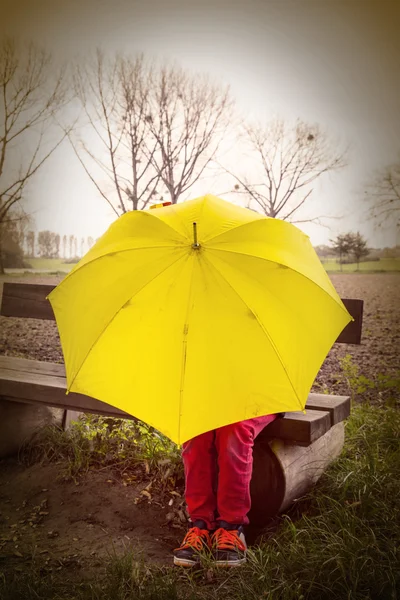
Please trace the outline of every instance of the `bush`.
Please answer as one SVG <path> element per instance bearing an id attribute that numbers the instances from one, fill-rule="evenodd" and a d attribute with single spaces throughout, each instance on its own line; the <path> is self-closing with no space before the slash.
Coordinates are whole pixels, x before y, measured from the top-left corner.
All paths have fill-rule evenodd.
<path id="1" fill-rule="evenodd" d="M 77 264 L 81 259 L 78 257 L 74 257 L 67 259 L 63 260 L 63 264 Z"/>
<path id="2" fill-rule="evenodd" d="M 64 470 L 61 476 L 65 479 L 74 479 L 86 473 L 89 469 L 107 466 L 112 467 L 115 474 L 122 476 L 129 475 L 129 470 L 134 471 L 138 465 L 144 468 L 145 477 L 149 476 L 163 488 L 176 486 L 177 481 L 183 481 L 183 470 L 180 451 L 174 443 L 150 426 L 138 420 L 121 419 L 88 414 L 84 414 L 65 431 L 53 425 L 45 427 L 38 431 L 32 440 L 22 448 L 21 459 L 27 464 L 39 462 L 63 461 Z"/>
<path id="3" fill-rule="evenodd" d="M 32 265 L 24 260 L 23 254 L 21 249 L 16 245 L 12 244 L 5 249 L 3 249 L 2 256 L 3 268 L 14 268 L 25 269 L 32 268 Z"/>

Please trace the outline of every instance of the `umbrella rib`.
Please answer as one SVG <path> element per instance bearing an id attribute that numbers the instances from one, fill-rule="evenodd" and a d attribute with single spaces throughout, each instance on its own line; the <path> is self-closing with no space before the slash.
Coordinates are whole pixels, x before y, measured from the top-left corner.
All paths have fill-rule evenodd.
<path id="1" fill-rule="evenodd" d="M 159 221 L 160 221 L 181 237 L 185 239 L 181 232 L 173 227 L 171 224 L 157 216 L 157 212 L 151 211 L 140 211 L 140 213 L 150 216 L 151 218 L 155 218 Z M 178 217 L 182 224 L 183 224 L 183 222 L 179 215 L 177 215 L 175 208 L 176 208 L 176 204 L 172 204 L 169 208 L 173 210 L 171 211 Z"/>
<path id="2" fill-rule="evenodd" d="M 184 334 L 182 356 L 181 381 L 180 390 L 179 408 L 178 419 L 178 439 L 181 440 L 181 413 L 183 400 L 184 382 L 186 374 L 187 356 L 187 342 L 189 322 L 189 318 L 192 304 L 192 299 L 193 281 L 195 265 L 195 261 L 193 259 L 193 263 L 191 277 L 189 291 L 188 302 L 185 321 L 184 328 Z M 200 220 L 202 215 L 203 215 L 205 203 L 203 201 L 200 214 L 197 220 Z M 174 205 L 174 211 L 176 215 L 177 213 Z"/>
<path id="3" fill-rule="evenodd" d="M 328 294 L 331 298 L 340 308 L 344 312 L 349 316 L 347 309 L 341 304 L 337 302 L 333 296 L 325 289 L 320 285 L 305 274 L 294 268 L 276 260 L 271 260 L 263 257 L 245 253 L 246 252 L 238 252 L 238 251 L 219 248 L 209 248 L 206 250 L 210 253 L 211 251 L 224 252 L 235 254 L 248 257 L 253 259 L 257 259 L 272 263 L 281 265 L 288 268 L 306 279 L 315 285 L 324 292 Z M 350 320 L 355 320 L 352 316 Z"/>
<path id="4" fill-rule="evenodd" d="M 189 327 L 189 319 L 191 311 L 192 306 L 193 278 L 194 276 L 195 262 L 192 254 L 192 262 L 193 262 L 189 288 L 188 300 L 184 325 L 183 338 L 182 358 L 180 390 L 179 404 L 178 419 L 178 439 L 181 440 L 181 413 L 183 400 L 184 384 L 186 374 L 187 356 L 187 342 Z"/>
<path id="5" fill-rule="evenodd" d="M 147 250 L 169 248 L 173 249 L 177 247 L 174 245 L 164 245 L 160 246 L 151 246 L 134 248 L 130 248 L 119 250 L 110 251 L 94 258 L 90 260 L 79 266 L 78 262 L 77 268 L 68 273 L 64 279 L 59 283 L 57 287 L 61 287 L 64 283 L 74 275 L 79 272 L 85 267 L 92 264 L 98 260 L 107 257 L 111 256 L 113 254 L 121 254 L 127 252 L 132 252 L 140 250 Z"/>
<path id="6" fill-rule="evenodd" d="M 273 347 L 280 362 L 289 382 L 296 397 L 299 403 L 301 410 L 303 410 L 303 407 L 292 381 L 286 368 L 283 360 L 271 336 L 265 327 L 261 322 L 257 314 L 235 288 L 214 264 L 208 259 L 208 263 L 217 271 L 221 278 L 225 281 L 246 307 L 253 315 L 257 322 L 259 326 L 262 330 Z"/>
<path id="7" fill-rule="evenodd" d="M 238 223 L 229 229 L 220 233 L 211 236 L 204 239 L 204 243 L 205 242 L 215 241 L 217 238 L 222 237 L 239 228 L 245 227 L 259 221 L 274 221 L 274 218 L 261 215 L 259 213 L 255 213 L 255 215 L 259 215 L 259 217 L 254 216 L 253 220 L 243 223 L 242 222 Z"/>
<path id="8" fill-rule="evenodd" d="M 186 223 L 179 213 L 180 212 L 176 210 L 176 204 L 173 204 L 170 208 L 174 214 L 181 224 L 184 230 L 185 230 L 186 235 L 190 240 L 190 232 L 187 227 Z M 169 224 L 168 224 L 173 230 L 183 237 L 181 232 L 180 232 L 174 228 Z M 153 216 L 157 217 L 157 214 Z"/>
<path id="9" fill-rule="evenodd" d="M 80 366 L 67 389 L 68 394 L 70 390 L 81 370 L 83 365 L 87 359 L 93 349 L 109 326 L 115 319 L 121 311 L 128 301 L 132 300 L 138 294 L 147 286 L 153 282 L 159 276 L 166 271 L 183 258 L 188 258 L 184 255 L 179 257 L 148 281 L 122 304 L 102 330 L 90 347 L 86 355 L 82 361 Z"/>

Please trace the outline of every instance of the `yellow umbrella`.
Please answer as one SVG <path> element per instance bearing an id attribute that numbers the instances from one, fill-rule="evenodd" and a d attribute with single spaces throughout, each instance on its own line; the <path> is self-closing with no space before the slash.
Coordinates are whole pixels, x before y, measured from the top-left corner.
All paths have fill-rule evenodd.
<path id="1" fill-rule="evenodd" d="M 208 195 L 181 204 L 128 213 L 119 218 L 49 296 L 56 318 L 65 360 L 68 390 L 92 396 L 121 409 L 150 424 L 179 444 L 205 431 L 238 421 L 270 413 L 303 410 L 310 388 L 321 365 L 337 336 L 351 319 L 312 247 L 308 237 L 294 226 Z"/>

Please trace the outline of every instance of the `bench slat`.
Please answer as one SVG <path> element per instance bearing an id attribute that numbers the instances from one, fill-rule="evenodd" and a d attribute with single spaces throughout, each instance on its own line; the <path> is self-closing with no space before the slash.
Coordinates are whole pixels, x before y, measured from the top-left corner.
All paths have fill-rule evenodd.
<path id="1" fill-rule="evenodd" d="M 84 395 L 73 393 L 65 395 L 66 385 L 64 364 L 49 363 L 8 356 L 0 356 L 0 396 L 10 400 L 44 404 L 76 411 L 91 412 L 114 417 L 135 418 L 125 412 L 104 402 Z M 347 417 L 349 413 L 350 401 L 348 397 L 336 397 L 310 393 L 306 405 L 307 413 L 298 412 L 288 413 L 285 417 L 274 422 L 268 428 L 268 438 L 275 437 L 301 445 L 308 445 L 323 435 L 334 424 Z"/>
<path id="2" fill-rule="evenodd" d="M 310 410 L 317 410 L 328 411 L 331 416 L 331 427 L 347 418 L 350 414 L 350 396 L 328 395 L 324 394 L 310 393 L 307 400 L 306 408 Z M 65 368 L 64 364 L 45 362 L 9 356 L 0 355 L 0 378 L 2 369 L 13 370 L 19 372 L 36 373 L 46 375 L 51 375 L 61 377 L 65 379 Z"/>
<path id="3" fill-rule="evenodd" d="M 332 427 L 338 423 L 343 421 L 350 415 L 351 409 L 351 402 L 349 396 L 338 396 L 310 393 L 305 408 L 312 410 L 317 410 L 328 411 L 330 414 Z"/>
<path id="4" fill-rule="evenodd" d="M 269 440 L 274 438 L 278 438 L 292 444 L 303 446 L 308 446 L 321 437 L 331 428 L 331 419 L 329 411 L 315 410 L 307 410 L 305 415 L 303 412 L 294 412 L 286 413 L 285 418 L 280 418 L 268 425 L 260 434 L 264 438 Z"/>
<path id="5" fill-rule="evenodd" d="M 36 373 L 46 375 L 52 375 L 60 377 L 65 377 L 65 365 L 62 363 L 56 363 L 23 358 L 3 355 L 0 355 L 0 378 L 2 369 L 15 370 L 13 371 L 21 372 Z"/>
<path id="6" fill-rule="evenodd" d="M 5 282 L 3 288 L 3 296 L 0 314 L 9 317 L 34 318 L 46 320 L 53 320 L 55 319 L 51 304 L 45 299 L 55 286 L 44 284 L 29 284 L 13 283 Z M 355 299 L 342 299 L 347 309 L 355 320 L 349 323 L 340 334 L 336 341 L 339 343 L 360 344 L 361 340 L 363 307 L 363 300 Z"/>
<path id="7" fill-rule="evenodd" d="M 79 394 L 73 393 L 66 395 L 66 383 L 64 377 L 21 371 L 18 373 L 14 370 L 2 368 L 0 371 L 0 396 L 8 400 L 12 400 L 22 402 L 39 403 L 51 406 L 72 410 L 96 413 L 115 417 L 134 418 L 123 411 L 106 403 L 90 397 Z"/>
<path id="8" fill-rule="evenodd" d="M 363 300 L 357 299 L 350 299 L 342 298 L 342 301 L 346 308 L 353 318 L 354 320 L 347 325 L 343 330 L 336 340 L 336 343 L 361 344 L 362 325 L 363 315 Z"/>
<path id="9" fill-rule="evenodd" d="M 54 314 L 50 303 L 46 298 L 54 288 L 54 285 L 13 283 L 5 282 L 3 288 L 1 315 L 9 317 L 33 318 L 45 320 L 55 320 Z"/>

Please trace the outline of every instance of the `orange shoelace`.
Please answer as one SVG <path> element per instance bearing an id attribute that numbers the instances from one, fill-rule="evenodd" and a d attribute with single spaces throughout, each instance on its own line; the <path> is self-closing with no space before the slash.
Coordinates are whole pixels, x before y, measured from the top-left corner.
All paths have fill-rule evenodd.
<path id="1" fill-rule="evenodd" d="M 213 535 L 213 542 L 217 550 L 235 550 L 246 551 L 246 547 L 242 541 L 239 537 L 239 532 L 236 530 L 226 530 L 220 527 Z"/>
<path id="2" fill-rule="evenodd" d="M 210 548 L 211 544 L 210 536 L 208 530 L 204 530 L 197 527 L 192 527 L 187 533 L 180 547 L 175 550 L 180 550 L 188 548 L 193 548 L 196 550 L 201 551 L 205 546 Z"/>

